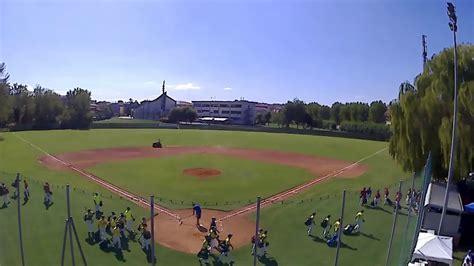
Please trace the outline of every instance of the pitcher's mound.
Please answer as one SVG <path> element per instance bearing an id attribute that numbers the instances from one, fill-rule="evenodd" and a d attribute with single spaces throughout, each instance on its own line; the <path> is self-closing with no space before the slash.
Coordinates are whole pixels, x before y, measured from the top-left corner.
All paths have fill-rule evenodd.
<path id="1" fill-rule="evenodd" d="M 200 178 L 206 178 L 208 177 L 217 176 L 221 174 L 221 171 L 217 170 L 218 169 L 206 168 L 190 168 L 183 170 L 183 173 L 187 175 L 194 176 Z"/>

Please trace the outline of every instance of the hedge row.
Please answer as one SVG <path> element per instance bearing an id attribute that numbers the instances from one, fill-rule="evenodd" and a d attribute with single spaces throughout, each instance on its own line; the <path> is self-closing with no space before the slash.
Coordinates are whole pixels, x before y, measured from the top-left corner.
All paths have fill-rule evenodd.
<path id="1" fill-rule="evenodd" d="M 340 130 L 342 131 L 354 133 L 358 133 L 379 138 L 387 139 L 390 137 L 391 133 L 390 129 L 387 125 L 368 122 L 355 122 L 343 121 L 340 125 Z"/>

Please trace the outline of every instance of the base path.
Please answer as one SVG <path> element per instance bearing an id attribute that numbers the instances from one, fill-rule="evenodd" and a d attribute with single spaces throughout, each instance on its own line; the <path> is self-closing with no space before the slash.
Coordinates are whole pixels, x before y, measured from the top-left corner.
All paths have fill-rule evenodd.
<path id="1" fill-rule="evenodd" d="M 158 149 L 143 147 L 132 147 L 130 148 L 119 148 L 90 150 L 53 155 L 41 150 L 47 155 L 39 158 L 40 162 L 50 168 L 58 170 L 72 170 L 88 178 L 111 191 L 124 197 L 144 207 L 150 207 L 149 202 L 143 198 L 110 183 L 88 172 L 84 169 L 100 163 L 106 162 L 144 158 L 159 157 L 186 154 L 215 154 L 273 163 L 306 169 L 316 176 L 313 180 L 279 193 L 266 199 L 262 199 L 262 208 L 274 202 L 287 198 L 329 178 L 338 176 L 350 178 L 362 175 L 368 169 L 361 162 L 385 150 L 381 150 L 356 162 L 352 162 L 300 154 L 265 150 L 257 150 L 236 148 L 214 147 L 173 147 Z M 205 228 L 197 228 L 195 218 L 190 216 L 193 210 L 171 210 L 155 204 L 158 214 L 155 218 L 155 231 L 156 239 L 160 244 L 179 251 L 190 253 L 198 252 L 212 216 L 218 219 L 222 238 L 229 233 L 234 234 L 233 243 L 236 248 L 248 244 L 255 229 L 254 222 L 250 221 L 246 214 L 255 210 L 255 205 L 251 205 L 227 212 L 203 209 L 203 218 L 201 222 Z"/>

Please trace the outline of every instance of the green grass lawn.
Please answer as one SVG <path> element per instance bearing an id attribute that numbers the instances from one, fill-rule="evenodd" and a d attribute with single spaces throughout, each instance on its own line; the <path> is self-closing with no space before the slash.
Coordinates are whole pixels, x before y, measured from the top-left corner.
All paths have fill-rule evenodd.
<path id="1" fill-rule="evenodd" d="M 29 179 L 31 198 L 27 204 L 21 206 L 23 239 L 26 265 L 60 265 L 63 236 L 65 224 L 66 214 L 65 186 L 52 186 L 54 204 L 47 210 L 43 204 L 42 184 L 35 179 Z M 81 243 L 89 265 L 147 265 L 146 256 L 136 241 L 129 241 L 129 251 L 124 251 L 121 257 L 114 252 L 106 252 L 100 249 L 97 244 L 92 245 L 87 242 L 87 228 L 82 219 L 85 207 L 93 209 L 92 191 L 71 188 L 71 210 Z M 0 209 L 0 234 L 1 238 L 0 251 L 0 265 L 21 265 L 19 246 L 19 235 L 17 223 L 17 203 L 11 199 L 12 201 L 7 208 Z M 112 211 L 123 212 L 127 206 L 132 207 L 133 215 L 139 218 L 148 214 L 148 211 L 114 195 L 112 199 L 108 195 L 103 197 L 104 211 L 108 214 Z M 158 246 L 156 255 L 162 265 L 173 265 L 174 261 L 178 260 L 185 264 L 192 264 L 194 260 L 193 256 L 184 254 Z M 67 242 L 66 265 L 71 265 L 69 242 Z M 82 265 L 76 243 L 75 250 L 76 265 Z M 0 181 L 10 184 L 11 180 L 1 176 Z M 23 196 L 21 200 L 23 204 Z"/>
<path id="2" fill-rule="evenodd" d="M 88 170 L 94 174 L 110 182 L 146 198 L 153 193 L 158 198 L 165 198 L 162 204 L 174 208 L 189 208 L 192 202 L 198 202 L 218 209 L 227 210 L 248 204 L 248 200 L 254 200 L 257 195 L 265 198 L 312 179 L 312 174 L 303 169 L 264 162 L 248 160 L 216 155 L 181 155 L 167 157 L 131 160 L 123 162 L 113 162 L 99 164 Z M 189 168 L 210 168 L 220 170 L 221 175 L 201 180 L 196 177 L 183 174 L 183 170 Z M 169 203 L 168 199 L 175 199 L 174 204 Z M 183 200 L 183 204 L 176 199 Z M 221 204 L 214 206 L 214 202 Z M 230 204 L 225 204 L 226 200 Z"/>
<path id="3" fill-rule="evenodd" d="M 340 138 L 251 132 L 149 129 L 107 129 L 83 131 L 76 130 L 41 131 L 19 132 L 15 133 L 50 153 L 57 153 L 96 148 L 147 146 L 153 141 L 159 138 L 167 145 L 192 146 L 219 146 L 263 149 L 296 152 L 346 160 L 356 161 L 388 146 L 386 142 L 380 142 Z M 307 215 L 316 210 L 318 223 L 323 215 L 330 214 L 337 218 L 340 208 L 340 196 L 343 188 L 351 192 L 348 196 L 345 214 L 352 223 L 355 212 L 359 209 L 357 202 L 357 191 L 363 186 L 382 188 L 408 178 L 410 174 L 404 173 L 386 151 L 368 159 L 364 162 L 370 169 L 361 177 L 354 179 L 346 179 L 338 178 L 325 181 L 290 199 L 283 204 L 274 205 L 262 210 L 262 227 L 269 229 L 270 255 L 277 264 L 264 260 L 265 265 L 333 265 L 335 249 L 306 236 L 303 223 Z M 61 172 L 49 170 L 38 163 L 37 158 L 43 154 L 11 133 L 3 133 L 5 140 L 0 142 L 0 170 L 11 173 L 20 172 L 32 180 L 43 182 L 47 180 L 54 185 L 63 185 L 69 183 L 78 190 L 73 197 L 73 213 L 81 236 L 85 239 L 85 228 L 81 222 L 84 206 L 91 206 L 91 191 L 101 191 L 107 199 L 111 194 L 95 184 L 72 172 Z M 65 217 L 64 195 L 56 188 L 55 198 L 57 202 L 47 213 L 40 202 L 33 200 L 23 208 L 27 259 L 28 265 L 58 265 Z M 384 265 L 393 214 L 386 207 L 385 210 L 367 210 L 363 231 L 364 235 L 342 238 L 345 244 L 341 250 L 341 265 Z M 15 211 L 15 204 L 7 209 L 0 210 L 0 265 L 19 265 L 19 253 Z M 118 261 L 113 254 L 106 254 L 94 246 L 90 246 L 84 241 L 85 251 L 91 265 L 146 265 L 144 254 L 132 242 L 131 253 L 125 253 L 126 263 Z M 158 265 L 194 265 L 198 263 L 194 256 L 166 249 L 157 245 Z M 401 249 L 408 241 L 403 242 L 406 225 L 406 216 L 401 214 L 396 231 L 391 265 L 398 265 Z M 236 265 L 251 265 L 250 242 L 248 246 L 235 251 Z M 121 210 L 130 203 L 115 196 L 106 202 L 106 211 Z M 8 184 L 12 182 L 13 176 L 0 173 L 0 180 L 7 180 Z M 33 198 L 40 189 L 39 184 L 32 188 Z M 135 214 L 143 215 L 146 211 L 134 207 Z M 315 228 L 315 233 L 320 232 L 319 228 Z M 403 190 L 406 194 L 407 182 Z"/>

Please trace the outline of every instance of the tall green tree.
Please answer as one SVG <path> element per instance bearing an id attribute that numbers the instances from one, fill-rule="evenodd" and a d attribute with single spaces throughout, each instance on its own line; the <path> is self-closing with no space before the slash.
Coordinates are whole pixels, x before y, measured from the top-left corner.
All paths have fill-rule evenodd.
<path id="1" fill-rule="evenodd" d="M 73 128 L 88 128 L 92 122 L 92 113 L 90 109 L 91 101 L 91 93 L 87 90 L 80 88 L 76 88 L 68 91 L 66 96 L 67 110 L 67 115 L 65 115 L 65 119 L 68 119 L 67 123 L 68 127 Z"/>
<path id="2" fill-rule="evenodd" d="M 433 177 L 438 178 L 446 177 L 449 160 L 452 127 L 454 79 L 453 70 L 453 48 L 444 50 L 430 60 L 421 75 L 417 76 L 414 85 L 404 82 L 399 89 L 399 100 L 390 105 L 390 110 L 392 129 L 392 135 L 389 146 L 390 154 L 402 165 L 405 170 L 420 172 L 430 151 L 433 157 Z M 459 85 L 458 98 L 459 102 L 458 111 L 458 119 L 457 142 L 455 158 L 455 178 L 460 179 L 473 170 L 474 162 L 474 62 L 474 45 L 460 45 L 458 49 L 458 79 Z"/>
<path id="3" fill-rule="evenodd" d="M 332 104 L 331 109 L 331 120 L 333 120 L 336 124 L 340 124 L 341 120 L 340 116 L 342 103 L 336 102 Z"/>
<path id="4" fill-rule="evenodd" d="M 371 122 L 376 123 L 385 123 L 385 118 L 386 120 L 385 114 L 387 110 L 387 108 L 386 104 L 381 101 L 374 101 L 370 104 L 368 120 Z"/>
<path id="5" fill-rule="evenodd" d="M 64 105 L 61 100 L 60 96 L 51 90 L 44 88 L 37 84 L 33 92 L 34 98 L 34 123 L 36 128 L 54 128 L 58 127 L 61 123 L 61 117 L 64 111 Z"/>
<path id="6" fill-rule="evenodd" d="M 11 107 L 9 91 L 9 83 L 8 85 L 9 74 L 5 71 L 6 67 L 5 63 L 0 63 L 0 127 L 2 127 L 6 125 L 10 117 L 11 113 Z"/>
<path id="7" fill-rule="evenodd" d="M 14 83 L 10 88 L 9 92 L 11 97 L 12 115 L 12 119 L 14 123 L 19 124 L 28 124 L 33 121 L 34 111 L 34 97 L 33 92 L 29 91 L 27 86 L 22 84 Z"/>

